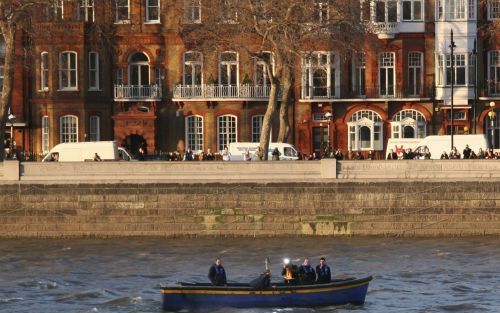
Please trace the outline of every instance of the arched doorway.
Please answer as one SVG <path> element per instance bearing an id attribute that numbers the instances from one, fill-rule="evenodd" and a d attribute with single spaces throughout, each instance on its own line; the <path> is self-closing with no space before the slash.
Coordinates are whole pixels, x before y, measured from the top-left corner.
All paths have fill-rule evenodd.
<path id="1" fill-rule="evenodd" d="M 124 147 L 134 155 L 137 156 L 139 153 L 139 148 L 141 147 L 145 150 L 145 154 L 147 154 L 147 144 L 146 140 L 142 136 L 134 134 L 126 137 L 124 141 Z"/>

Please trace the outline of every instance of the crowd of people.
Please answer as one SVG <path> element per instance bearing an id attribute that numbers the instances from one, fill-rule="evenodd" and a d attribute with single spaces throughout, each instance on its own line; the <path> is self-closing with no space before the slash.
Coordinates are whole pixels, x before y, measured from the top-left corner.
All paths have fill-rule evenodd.
<path id="1" fill-rule="evenodd" d="M 326 263 L 325 257 L 321 257 L 319 260 L 319 264 L 314 268 L 310 265 L 308 258 L 305 258 L 302 265 L 298 266 L 293 264 L 289 259 L 285 259 L 281 274 L 283 277 L 283 283 L 286 285 L 301 285 L 322 284 L 331 283 L 331 272 L 330 268 Z M 227 285 L 227 277 L 226 272 L 222 264 L 221 258 L 216 258 L 209 270 L 208 277 L 213 286 L 223 286 Z M 270 286 L 271 271 L 267 270 L 257 280 L 257 285 L 263 288 Z"/>

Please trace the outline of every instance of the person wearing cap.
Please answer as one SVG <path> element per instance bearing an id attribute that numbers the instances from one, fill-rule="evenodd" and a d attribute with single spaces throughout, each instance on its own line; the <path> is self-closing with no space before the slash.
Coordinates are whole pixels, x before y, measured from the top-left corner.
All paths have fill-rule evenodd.
<path id="1" fill-rule="evenodd" d="M 316 266 L 316 271 L 317 277 L 316 282 L 320 284 L 330 283 L 331 281 L 331 274 L 330 267 L 326 264 L 325 260 L 326 261 L 324 257 L 320 257 L 320 264 Z"/>
<path id="2" fill-rule="evenodd" d="M 222 286 L 227 285 L 226 273 L 224 268 L 222 265 L 222 261 L 220 258 L 216 258 L 214 264 L 210 267 L 208 275 L 208 277 L 213 285 L 216 286 Z"/>
<path id="3" fill-rule="evenodd" d="M 303 285 L 310 285 L 315 283 L 316 279 L 316 274 L 314 269 L 309 263 L 309 259 L 305 258 L 302 265 L 300 267 L 299 265 L 298 274 L 298 284 Z"/>

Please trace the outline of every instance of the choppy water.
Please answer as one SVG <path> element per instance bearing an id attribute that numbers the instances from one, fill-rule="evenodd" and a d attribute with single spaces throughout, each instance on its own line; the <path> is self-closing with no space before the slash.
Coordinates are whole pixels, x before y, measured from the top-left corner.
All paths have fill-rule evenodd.
<path id="1" fill-rule="evenodd" d="M 303 238 L 287 239 L 190 239 L 176 240 L 154 239 L 60 240 L 0 240 L 0 312 L 16 313 L 20 312 L 53 313 L 57 312 L 100 313 L 162 312 L 159 287 L 179 281 L 205 281 L 208 268 L 215 256 L 222 256 L 229 280 L 246 281 L 262 271 L 264 258 L 269 255 L 275 274 L 279 271 L 281 259 L 286 256 L 296 259 L 306 256 L 315 259 L 325 255 L 336 277 L 373 275 L 365 305 L 361 307 L 350 306 L 315 309 L 256 309 L 246 310 L 222 309 L 216 312 L 262 313 L 267 312 L 307 313 L 325 312 L 500 312 L 500 273 L 500 238 L 476 238 L 432 239 L 358 238 L 324 239 Z"/>

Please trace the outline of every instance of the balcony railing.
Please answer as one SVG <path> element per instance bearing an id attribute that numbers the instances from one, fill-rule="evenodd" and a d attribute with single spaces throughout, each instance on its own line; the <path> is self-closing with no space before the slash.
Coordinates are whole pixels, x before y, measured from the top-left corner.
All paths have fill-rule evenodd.
<path id="1" fill-rule="evenodd" d="M 335 87 L 320 87 L 308 86 L 310 87 L 306 87 L 302 88 L 302 99 L 329 99 L 338 98 L 338 95 L 335 94 Z"/>
<path id="2" fill-rule="evenodd" d="M 373 22 L 373 28 L 375 33 L 379 35 L 379 38 L 384 38 L 382 37 L 389 38 L 393 38 L 395 34 L 399 33 L 399 23 L 397 22 Z"/>
<path id="3" fill-rule="evenodd" d="M 174 99 L 226 99 L 237 98 L 264 99 L 269 98 L 271 88 L 270 86 L 248 85 L 198 85 L 194 86 L 178 85 L 174 87 L 173 95 Z"/>
<path id="4" fill-rule="evenodd" d="M 134 85 L 114 85 L 114 99 L 117 101 L 132 101 L 136 100 L 149 101 L 156 101 L 162 99 L 162 90 L 161 86 L 157 85 L 136 86 Z"/>

